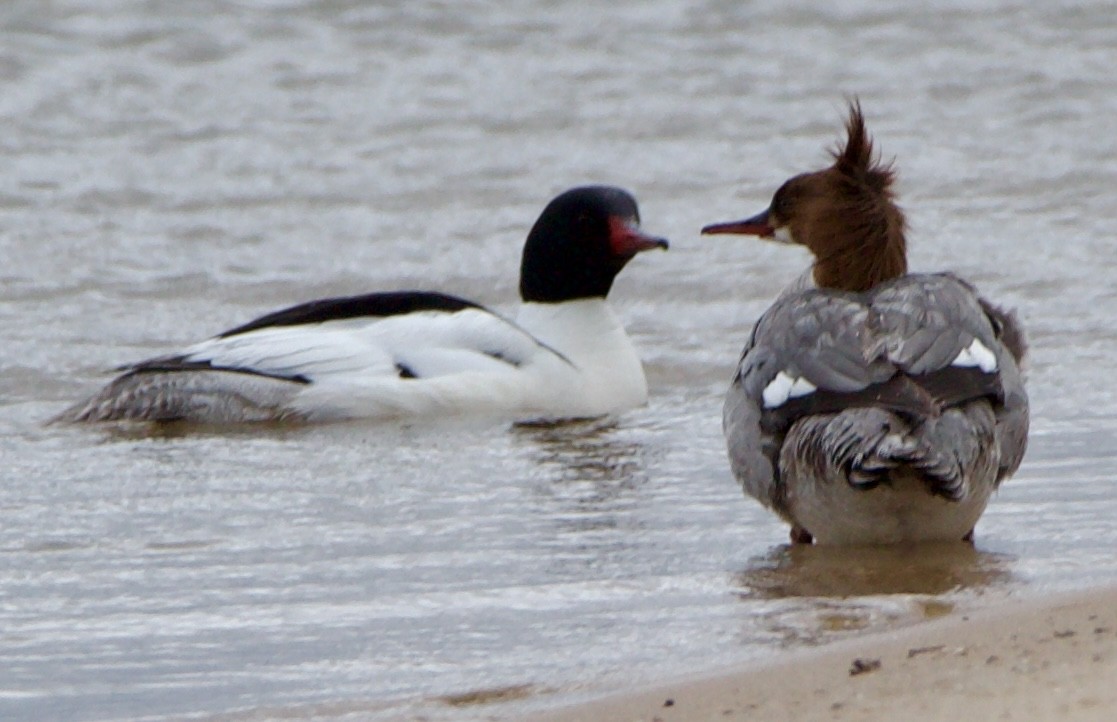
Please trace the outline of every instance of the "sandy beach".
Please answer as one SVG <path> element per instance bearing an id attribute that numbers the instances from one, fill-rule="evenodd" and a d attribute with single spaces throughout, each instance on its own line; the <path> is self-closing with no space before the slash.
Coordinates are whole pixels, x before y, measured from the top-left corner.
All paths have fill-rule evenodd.
<path id="1" fill-rule="evenodd" d="M 1111 720 L 1117 718 L 1117 587 L 1005 604 L 999 608 L 940 619 L 911 627 L 835 643 L 819 649 L 790 652 L 767 661 L 705 677 L 659 685 L 532 717 L 549 722 L 693 722 L 705 720 L 947 720 L 970 719 L 1025 720 Z"/>

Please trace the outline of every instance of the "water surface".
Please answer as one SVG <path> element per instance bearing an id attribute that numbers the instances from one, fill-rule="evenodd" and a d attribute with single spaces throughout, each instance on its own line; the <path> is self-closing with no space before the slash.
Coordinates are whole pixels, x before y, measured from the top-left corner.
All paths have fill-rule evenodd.
<path id="1" fill-rule="evenodd" d="M 1117 85 L 1117 8 L 1106 2 L 937 2 L 919 10 L 853 1 L 820 10 L 783 2 L 619 2 L 593 10 L 545 2 L 417 4 L 335 2 L 26 2 L 0 8 L 0 529 L 0 718 L 32 720 L 446 718 L 509 715 L 628 685 L 1025 596 L 1117 580 L 1117 501 L 1111 476 L 1116 449 L 1113 228 L 1117 227 Z M 807 261 L 802 252 L 741 239 L 699 237 L 701 225 L 760 211 L 786 176 L 825 164 L 849 94 L 858 94 L 885 156 L 897 158 L 914 268 L 956 270 L 1020 314 L 1030 334 L 1033 432 L 1028 458 L 979 523 L 977 547 L 864 554 L 786 547 L 784 526 L 740 494 L 728 471 L 720 431 L 720 400 L 751 322 Z M 424 286 L 467 296 L 506 312 L 514 307 L 520 244 L 539 210 L 554 193 L 585 181 L 624 185 L 639 197 L 646 228 L 674 240 L 670 253 L 641 255 L 618 279 L 612 298 L 647 359 L 650 405 L 610 419 L 544 428 L 485 421 L 150 431 L 58 428 L 41 422 L 104 381 L 113 366 L 170 350 L 284 305 L 324 296 Z"/>

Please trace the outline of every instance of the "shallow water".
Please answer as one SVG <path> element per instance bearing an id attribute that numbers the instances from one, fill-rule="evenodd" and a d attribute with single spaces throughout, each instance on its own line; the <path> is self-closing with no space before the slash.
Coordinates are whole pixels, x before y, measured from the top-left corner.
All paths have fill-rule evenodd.
<path id="1" fill-rule="evenodd" d="M 1110 3 L 939 2 L 917 11 L 852 1 L 822 12 L 778 2 L 622 2 L 588 12 L 547 2 L 382 5 L 350 2 L 26 2 L 0 7 L 0 475 L 0 718 L 62 720 L 467 717 L 527 710 L 632 684 L 1024 596 L 1117 580 L 1117 504 L 1112 471 L 1117 449 L 1113 259 L 1117 146 L 1110 122 L 1117 112 L 1117 8 Z M 702 224 L 758 212 L 786 176 L 821 165 L 839 133 L 844 95 L 857 93 L 885 156 L 897 158 L 915 269 L 955 269 L 1019 312 L 1030 333 L 1033 433 L 1028 458 L 979 523 L 977 548 L 862 553 L 786 548 L 784 527 L 741 495 L 729 475 L 720 434 L 720 399 L 751 321 L 807 261 L 798 250 L 696 234 Z M 544 428 L 465 420 L 425 424 L 346 424 L 307 428 L 118 430 L 55 428 L 41 422 L 107 378 L 107 369 L 204 337 L 283 305 L 319 296 L 429 286 L 512 309 L 522 236 L 552 194 L 584 181 L 622 184 L 639 197 L 646 228 L 674 240 L 670 253 L 640 256 L 619 278 L 612 297 L 647 359 L 652 403 L 614 419 Z"/>

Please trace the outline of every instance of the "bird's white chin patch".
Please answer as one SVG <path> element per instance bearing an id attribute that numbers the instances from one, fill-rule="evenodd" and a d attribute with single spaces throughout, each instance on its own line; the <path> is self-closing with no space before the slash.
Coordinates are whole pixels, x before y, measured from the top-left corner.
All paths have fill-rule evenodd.
<path id="1" fill-rule="evenodd" d="M 788 226 L 783 226 L 775 229 L 770 239 L 774 242 L 782 244 L 792 245 L 796 244 Z"/>

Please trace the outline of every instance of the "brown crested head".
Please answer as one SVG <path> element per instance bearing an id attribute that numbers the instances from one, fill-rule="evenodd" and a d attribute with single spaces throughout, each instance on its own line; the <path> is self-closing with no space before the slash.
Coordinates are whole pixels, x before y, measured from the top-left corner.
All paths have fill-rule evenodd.
<path id="1" fill-rule="evenodd" d="M 907 272 L 903 213 L 896 204 L 892 188 L 895 178 L 893 165 L 880 161 L 867 130 L 859 102 L 852 101 L 847 122 L 845 143 L 832 152 L 834 164 L 826 169 L 793 177 L 778 189 L 768 209 L 746 220 L 707 226 L 702 233 L 742 233 L 807 246 L 815 257 L 814 278 L 817 286 L 859 292 Z"/>

